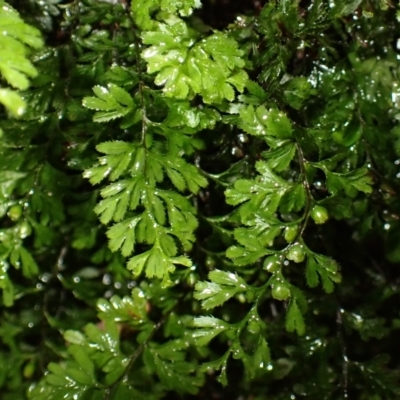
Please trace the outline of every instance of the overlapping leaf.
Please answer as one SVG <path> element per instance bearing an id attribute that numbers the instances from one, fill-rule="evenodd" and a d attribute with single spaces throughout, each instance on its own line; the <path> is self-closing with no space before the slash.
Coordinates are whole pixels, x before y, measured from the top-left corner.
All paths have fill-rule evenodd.
<path id="1" fill-rule="evenodd" d="M 296 148 L 294 142 L 283 142 L 280 146 L 270 150 L 262 155 L 268 160 L 267 163 L 270 168 L 278 172 L 286 170 L 289 166 L 295 154 Z"/>
<path id="2" fill-rule="evenodd" d="M 253 379 L 258 370 L 266 369 L 270 361 L 270 352 L 264 336 L 266 326 L 257 313 L 256 308 L 252 308 L 244 319 L 239 323 L 232 325 L 213 317 L 199 317 L 194 320 L 193 325 L 195 329 L 192 333 L 192 337 L 196 344 L 200 346 L 206 345 L 211 340 L 222 332 L 227 331 L 234 333 L 232 341 L 229 348 L 221 358 L 202 364 L 201 369 L 209 372 L 217 370 L 221 370 L 218 380 L 224 386 L 228 384 L 226 373 L 227 363 L 230 356 L 236 359 L 240 359 L 244 365 L 247 379 Z M 250 349 L 245 350 L 240 339 L 245 335 L 252 344 Z"/>
<path id="3" fill-rule="evenodd" d="M 110 83 L 107 87 L 97 86 L 93 87 L 93 91 L 97 97 L 85 97 L 83 100 L 83 105 L 87 108 L 97 111 L 92 119 L 96 122 L 106 122 L 114 119 L 123 117 L 134 110 L 135 110 L 135 103 L 129 93 L 119 86 Z"/>
<path id="4" fill-rule="evenodd" d="M 108 229 L 109 246 L 112 251 L 120 250 L 125 257 L 132 255 L 136 242 L 153 246 L 148 250 L 129 259 L 128 267 L 136 276 L 144 271 L 148 277 L 162 278 L 165 284 L 170 283 L 169 276 L 175 269 L 176 264 L 191 266 L 191 261 L 185 255 L 178 256 L 177 239 L 184 250 L 190 250 L 194 237 L 193 232 L 197 225 L 193 207 L 183 195 L 171 190 L 158 189 L 156 185 L 168 177 L 175 188 L 181 191 L 188 190 L 193 193 L 197 193 L 199 189 L 207 184 L 206 180 L 193 165 L 188 164 L 184 159 L 170 154 L 164 154 L 122 141 L 104 142 L 97 146 L 97 150 L 105 155 L 99 158 L 99 164 L 84 172 L 94 185 L 107 177 L 113 182 L 101 190 L 102 200 L 95 206 L 95 211 L 99 216 L 102 223 L 107 224 L 112 221 L 119 222 Z"/>
<path id="5" fill-rule="evenodd" d="M 156 24 L 152 17 L 158 11 L 163 11 L 169 16 L 173 14 L 178 14 L 183 17 L 186 17 L 192 14 L 194 8 L 201 8 L 201 2 L 198 0 L 146 0 L 142 1 L 134 0 L 131 3 L 132 15 L 137 25 L 143 30 L 153 30 Z"/>
<path id="6" fill-rule="evenodd" d="M 147 304 L 144 294 L 140 289 L 134 288 L 132 292 L 132 296 L 128 297 L 126 296 L 122 298 L 116 295 L 112 296 L 109 300 L 101 299 L 98 300 L 97 305 L 99 318 L 103 320 L 113 320 L 117 322 L 122 322 L 133 325 L 133 326 L 141 324 L 148 321 L 147 312 L 146 308 Z"/>
<path id="7" fill-rule="evenodd" d="M 203 381 L 203 376 L 198 372 L 196 364 L 185 360 L 185 351 L 188 347 L 188 343 L 180 339 L 168 341 L 162 345 L 152 345 L 145 349 L 144 356 L 145 364 L 149 371 L 157 374 L 162 384 L 169 390 L 179 393 L 183 393 L 196 394 Z"/>
<path id="8" fill-rule="evenodd" d="M 293 130 L 291 122 L 283 112 L 273 109 L 267 110 L 263 105 L 256 108 L 250 105 L 240 110 L 240 119 L 239 126 L 246 132 L 252 135 L 263 137 L 271 147 L 275 147 L 280 140 L 289 139 L 292 137 Z"/>
<path id="9" fill-rule="evenodd" d="M 75 398 L 82 399 L 96 388 L 101 387 L 98 377 L 100 371 L 105 374 L 103 384 L 111 384 L 117 381 L 124 372 L 128 361 L 128 359 L 122 355 L 119 349 L 119 335 L 116 323 L 110 320 L 106 322 L 107 331 L 102 331 L 95 326 L 90 324 L 85 327 L 85 335 L 77 331 L 66 331 L 64 336 L 67 341 L 71 343 L 68 348 L 69 358 L 63 364 L 50 363 L 48 367 L 50 373 L 43 379 L 48 385 L 53 388 L 53 393 L 50 398 L 53 399 L 56 395 L 71 396 Z M 36 395 L 32 398 L 40 398 L 41 392 L 41 387 L 36 388 Z"/>
<path id="10" fill-rule="evenodd" d="M 221 103 L 223 99 L 233 100 L 235 96 L 234 87 L 242 93 L 247 80 L 247 75 L 242 68 L 244 67 L 243 54 L 234 40 L 218 32 L 199 41 L 198 34 L 188 28 L 184 22 L 176 18 L 170 18 L 167 23 L 157 23 L 157 30 L 143 33 L 143 42 L 151 46 L 143 52 L 143 58 L 148 62 L 148 73 L 158 73 L 155 79 L 155 83 L 163 86 L 163 90 L 166 96 L 182 99 L 191 98 L 196 94 L 200 94 L 203 98 L 205 103 Z"/>
<path id="11" fill-rule="evenodd" d="M 195 287 L 195 292 L 194 297 L 197 299 L 202 301 L 202 307 L 205 309 L 210 309 L 221 305 L 232 297 L 238 293 L 246 291 L 247 285 L 244 280 L 237 275 L 236 274 L 218 270 L 213 270 L 209 275 L 210 282 L 198 282 Z"/>
<path id="12" fill-rule="evenodd" d="M 229 324 L 217 318 L 204 316 L 205 317 L 199 317 L 194 319 L 193 324 L 193 328 L 198 328 L 192 333 L 192 337 L 194 341 L 197 346 L 203 346 L 207 344 L 215 337 L 225 330 L 229 329 Z"/>
<path id="13" fill-rule="evenodd" d="M 368 173 L 368 169 L 364 167 L 347 173 L 339 173 L 331 172 L 326 170 L 325 172 L 327 177 L 327 188 L 332 194 L 336 194 L 341 191 L 344 191 L 347 196 L 351 197 L 355 197 L 358 191 L 366 193 L 372 193 L 371 183 L 372 185 L 372 180 Z"/>
<path id="14" fill-rule="evenodd" d="M 264 162 L 258 162 L 256 166 L 258 170 L 262 175 L 253 180 L 240 179 L 235 182 L 232 189 L 228 189 L 226 192 L 227 204 L 236 205 L 246 202 L 242 207 L 243 212 L 247 215 L 259 209 L 259 207 L 267 208 L 271 214 L 277 209 L 280 199 L 290 186 L 290 184 L 272 172 L 268 165 Z"/>

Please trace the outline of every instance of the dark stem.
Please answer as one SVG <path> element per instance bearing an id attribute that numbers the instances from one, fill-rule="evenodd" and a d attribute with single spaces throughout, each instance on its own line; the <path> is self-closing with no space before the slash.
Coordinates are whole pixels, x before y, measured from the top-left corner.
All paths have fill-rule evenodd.
<path id="1" fill-rule="evenodd" d="M 343 325 L 342 314 L 344 310 L 342 308 L 338 308 L 336 315 L 337 329 L 337 336 L 341 346 L 342 358 L 342 371 L 341 384 L 343 391 L 343 398 L 348 399 L 348 375 L 349 361 L 347 355 L 347 351 L 346 346 L 343 335 Z"/>
<path id="2" fill-rule="evenodd" d="M 131 356 L 123 374 L 110 386 L 107 389 L 105 393 L 104 400 L 110 400 L 113 389 L 128 375 L 132 367 L 137 359 L 142 353 L 157 331 L 162 327 L 166 320 L 169 315 L 169 313 L 163 317 L 155 326 L 151 332 L 148 337 L 135 351 Z"/>
<path id="3" fill-rule="evenodd" d="M 146 112 L 146 108 L 144 94 L 144 87 L 143 72 L 141 63 L 140 48 L 141 42 L 138 33 L 137 33 L 139 29 L 136 24 L 132 16 L 131 11 L 128 5 L 124 0 L 119 0 L 121 1 L 121 5 L 125 11 L 126 15 L 130 22 L 132 29 L 134 37 L 135 49 L 137 69 L 139 81 L 139 90 L 140 102 L 142 117 L 142 128 L 141 137 L 142 143 L 146 148 L 145 138 L 148 126 L 148 121 Z"/>
<path id="4" fill-rule="evenodd" d="M 309 183 L 307 179 L 305 164 L 307 162 L 305 158 L 301 147 L 297 141 L 296 146 L 300 168 L 301 173 L 303 177 L 303 186 L 305 187 L 307 199 L 306 198 L 306 203 L 304 215 L 304 219 L 301 226 L 300 230 L 298 234 L 298 238 L 302 236 L 305 230 L 310 214 L 313 197 L 311 192 Z"/>

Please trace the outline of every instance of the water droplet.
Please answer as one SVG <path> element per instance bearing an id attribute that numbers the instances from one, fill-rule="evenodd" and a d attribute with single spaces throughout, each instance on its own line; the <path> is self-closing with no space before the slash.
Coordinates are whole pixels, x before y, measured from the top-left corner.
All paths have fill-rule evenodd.
<path id="1" fill-rule="evenodd" d="M 128 281 L 127 288 L 129 289 L 133 289 L 136 285 L 136 281 L 130 281 L 129 283 Z M 144 298 L 144 295 L 143 296 Z"/>
<path id="2" fill-rule="evenodd" d="M 45 274 L 41 275 L 39 279 L 43 282 L 46 283 L 50 280 L 51 276 L 49 273 L 43 273 Z"/>

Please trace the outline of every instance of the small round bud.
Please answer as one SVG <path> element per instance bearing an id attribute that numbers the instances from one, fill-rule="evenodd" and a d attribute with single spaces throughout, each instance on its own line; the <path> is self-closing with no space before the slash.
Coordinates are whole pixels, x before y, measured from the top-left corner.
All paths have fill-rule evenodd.
<path id="1" fill-rule="evenodd" d="M 298 232 L 298 227 L 296 226 L 289 226 L 285 228 L 284 233 L 284 237 L 287 243 L 291 243 L 292 242 L 296 239 Z"/>
<path id="2" fill-rule="evenodd" d="M 248 323 L 247 328 L 248 332 L 252 333 L 253 334 L 258 334 L 260 331 L 260 324 L 253 320 Z"/>
<path id="3" fill-rule="evenodd" d="M 20 219 L 22 215 L 22 208 L 20 205 L 16 204 L 16 205 L 11 206 L 7 212 L 7 215 L 12 221 L 16 221 Z"/>
<path id="4" fill-rule="evenodd" d="M 303 246 L 298 243 L 296 244 L 294 244 L 289 250 L 286 256 L 287 259 L 296 262 L 294 263 L 299 263 L 305 260 L 305 252 Z"/>
<path id="5" fill-rule="evenodd" d="M 280 300 L 282 301 L 287 299 L 290 295 L 290 290 L 286 285 L 279 283 L 277 283 L 272 285 L 272 297 L 278 300 Z"/>
<path id="6" fill-rule="evenodd" d="M 311 218 L 313 219 L 316 224 L 323 224 L 328 220 L 329 216 L 327 211 L 326 208 L 316 205 L 318 206 L 314 206 L 311 212 Z"/>
<path id="7" fill-rule="evenodd" d="M 25 221 L 21 223 L 19 227 L 19 235 L 21 239 L 23 239 L 31 235 L 32 231 L 32 227 L 31 226 L 28 222 Z"/>
<path id="8" fill-rule="evenodd" d="M 279 257 L 277 256 L 270 256 L 265 259 L 263 265 L 263 269 L 269 271 L 267 272 L 273 273 L 279 270 L 280 268 L 281 262 Z"/>

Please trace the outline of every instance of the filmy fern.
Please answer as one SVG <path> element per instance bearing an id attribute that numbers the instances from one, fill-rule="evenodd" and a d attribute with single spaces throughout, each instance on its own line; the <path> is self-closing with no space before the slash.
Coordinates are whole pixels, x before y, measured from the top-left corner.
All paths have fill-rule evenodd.
<path id="1" fill-rule="evenodd" d="M 396 332 L 400 326 L 398 274 L 390 264 L 398 264 L 400 236 L 398 187 L 400 144 L 397 35 L 400 17 L 392 1 L 312 1 L 224 2 L 189 0 L 101 1 L 0 1 L 0 102 L 2 106 L 0 149 L 0 284 L 3 308 L 0 323 L 0 387 L 4 399 L 47 399 L 108 400 L 190 398 L 314 399 L 327 398 L 392 399 L 400 397 L 398 358 L 385 356 L 394 354 Z"/>

